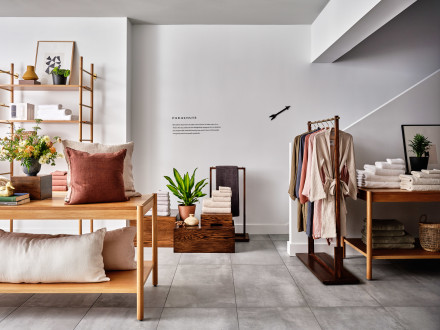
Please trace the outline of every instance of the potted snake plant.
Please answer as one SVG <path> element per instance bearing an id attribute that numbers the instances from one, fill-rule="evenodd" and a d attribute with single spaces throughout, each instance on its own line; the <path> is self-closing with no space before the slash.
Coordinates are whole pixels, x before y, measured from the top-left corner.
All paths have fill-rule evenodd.
<path id="1" fill-rule="evenodd" d="M 175 182 L 168 176 L 163 176 L 169 183 L 167 187 L 175 196 L 179 198 L 178 205 L 179 212 L 181 220 L 184 220 L 189 217 L 190 214 L 194 214 L 196 207 L 195 203 L 198 202 L 199 198 L 206 196 L 201 190 L 207 185 L 206 178 L 196 183 L 195 182 L 195 175 L 197 168 L 194 171 L 191 177 L 190 177 L 188 172 L 181 176 L 177 169 L 173 168 L 173 172 L 175 180 Z"/>
<path id="2" fill-rule="evenodd" d="M 423 169 L 427 169 L 429 160 L 429 155 L 428 150 L 432 143 L 428 139 L 428 138 L 421 134 L 416 134 L 413 139 L 409 141 L 409 146 L 411 147 L 412 151 L 417 157 L 409 157 L 410 159 L 411 171 L 419 171 Z"/>

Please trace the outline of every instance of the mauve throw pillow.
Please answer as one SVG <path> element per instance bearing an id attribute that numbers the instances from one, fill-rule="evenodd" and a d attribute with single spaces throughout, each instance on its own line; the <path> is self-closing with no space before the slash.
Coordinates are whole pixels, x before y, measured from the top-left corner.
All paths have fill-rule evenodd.
<path id="1" fill-rule="evenodd" d="M 126 149 L 113 153 L 101 153 L 91 154 L 65 147 L 65 151 L 68 156 L 71 176 L 71 193 L 66 201 L 66 204 L 79 204 L 128 201 L 128 199 L 125 194 L 123 174 Z"/>

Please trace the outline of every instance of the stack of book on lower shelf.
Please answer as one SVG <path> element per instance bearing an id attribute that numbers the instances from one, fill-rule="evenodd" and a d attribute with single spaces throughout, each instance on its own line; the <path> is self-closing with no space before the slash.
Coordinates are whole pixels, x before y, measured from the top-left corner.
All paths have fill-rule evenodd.
<path id="1" fill-rule="evenodd" d="M 4 205 L 5 206 L 12 206 L 25 204 L 30 202 L 30 195 L 27 193 L 14 193 L 14 195 L 7 197 L 1 197 L 0 195 L 0 206 Z"/>

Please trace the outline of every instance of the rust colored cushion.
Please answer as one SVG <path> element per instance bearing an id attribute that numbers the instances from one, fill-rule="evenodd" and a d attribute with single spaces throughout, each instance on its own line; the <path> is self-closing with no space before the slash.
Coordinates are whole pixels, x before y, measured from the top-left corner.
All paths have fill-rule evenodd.
<path id="1" fill-rule="evenodd" d="M 66 204 L 79 204 L 128 201 L 128 199 L 125 194 L 123 174 L 124 166 L 124 161 L 127 150 L 125 149 L 112 153 L 99 153 L 91 154 L 65 147 L 65 151 L 68 156 L 71 175 L 71 193 L 66 200 Z"/>

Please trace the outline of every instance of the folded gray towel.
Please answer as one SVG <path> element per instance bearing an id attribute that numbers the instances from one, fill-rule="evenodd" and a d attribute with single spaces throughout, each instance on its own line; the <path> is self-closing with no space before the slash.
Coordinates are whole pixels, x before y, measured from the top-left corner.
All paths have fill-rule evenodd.
<path id="1" fill-rule="evenodd" d="M 374 237 L 374 235 L 372 239 L 374 245 L 376 243 L 379 244 L 404 244 L 409 243 L 411 244 L 415 243 L 415 238 L 411 235 L 407 233 L 406 232 L 404 236 L 387 236 L 389 237 L 384 236 Z M 365 244 L 366 241 L 366 236 L 362 234 L 362 239 Z"/>
<path id="2" fill-rule="evenodd" d="M 384 237 L 384 236 L 388 237 L 393 236 L 391 237 L 399 236 L 403 236 L 405 235 L 405 231 L 403 230 L 374 230 L 372 231 L 373 237 Z M 365 224 L 361 231 L 362 235 L 365 235 L 366 237 L 366 231 Z"/>
<path id="3" fill-rule="evenodd" d="M 416 245 L 408 243 L 403 244 L 385 243 L 373 243 L 372 249 L 414 249 Z M 364 244 L 366 244 L 365 241 Z"/>
<path id="4" fill-rule="evenodd" d="M 400 222 L 398 220 L 392 219 L 373 219 L 372 230 L 404 230 L 404 225 Z M 364 219 L 364 223 L 366 223 L 366 219 Z"/>

